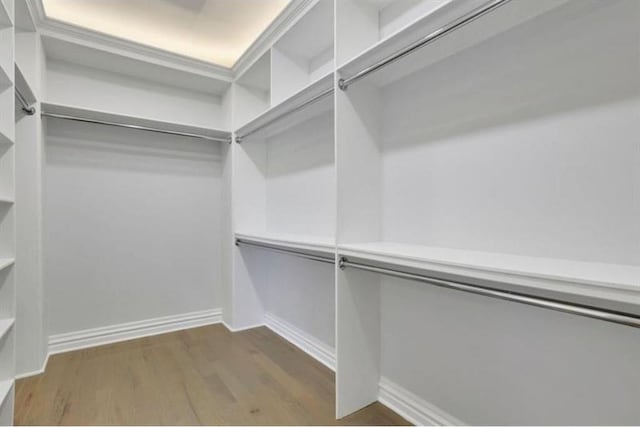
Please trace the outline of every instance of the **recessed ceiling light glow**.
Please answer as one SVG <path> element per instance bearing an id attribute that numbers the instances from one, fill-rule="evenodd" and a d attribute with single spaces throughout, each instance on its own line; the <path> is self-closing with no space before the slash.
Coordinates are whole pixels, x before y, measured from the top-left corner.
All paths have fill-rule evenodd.
<path id="1" fill-rule="evenodd" d="M 227 67 L 231 67 L 251 44 L 285 7 L 289 0 L 90 0 L 42 0 L 47 17 L 91 30 Z"/>

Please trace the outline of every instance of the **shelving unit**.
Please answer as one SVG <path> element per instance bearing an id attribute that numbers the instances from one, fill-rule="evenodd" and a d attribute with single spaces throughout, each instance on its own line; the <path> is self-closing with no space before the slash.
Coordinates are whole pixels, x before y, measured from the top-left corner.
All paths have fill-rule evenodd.
<path id="1" fill-rule="evenodd" d="M 159 272 L 161 258 L 176 247 L 187 254 L 162 274 L 164 282 L 203 282 L 202 301 L 221 296 L 224 320 L 233 331 L 267 325 L 336 371 L 336 415 L 340 418 L 379 400 L 417 424 L 508 424 L 553 424 L 626 423 L 637 415 L 639 344 L 636 323 L 609 320 L 605 314 L 640 317 L 639 120 L 640 97 L 638 52 L 640 4 L 637 0 L 315 0 L 304 4 L 305 12 L 276 30 L 282 32 L 269 48 L 262 46 L 238 75 L 201 71 L 126 55 L 113 48 L 96 49 L 57 34 L 38 34 L 28 2 L 16 3 L 14 24 L 13 0 L 0 0 L 0 402 L 0 423 L 12 422 L 14 347 L 32 355 L 31 347 L 13 335 L 25 325 L 40 327 L 46 352 L 45 317 L 22 323 L 15 307 L 16 281 L 31 293 L 26 299 L 42 299 L 36 269 L 43 259 L 27 260 L 41 232 L 41 184 L 45 181 L 70 200 L 68 206 L 83 206 L 82 216 L 106 221 L 116 232 L 131 226 L 101 215 L 111 209 L 113 200 L 126 200 L 117 207 L 134 219 L 151 206 L 154 217 L 148 240 L 161 228 L 170 237 L 151 249 L 122 244 L 132 253 L 151 251 L 153 260 L 124 253 L 119 262 L 131 269 Z M 110 291 L 119 283 L 111 266 L 50 271 L 47 280 L 82 298 L 72 287 L 89 283 Z M 73 264 L 62 249 L 84 247 L 96 226 L 88 221 L 67 237 L 62 203 L 46 219 L 69 240 L 49 247 L 48 265 Z M 39 108 L 35 117 L 14 116 L 14 88 Z M 174 135 L 117 134 L 99 123 Z M 141 189 L 132 185 L 133 178 L 156 196 L 155 203 L 136 205 Z M 63 292 L 47 295 L 50 307 L 65 307 Z M 573 307 L 574 311 L 527 303 L 527 298 Z M 466 286 L 501 292 L 502 297 L 460 289 Z M 45 180 L 35 172 L 39 161 L 53 172 Z M 36 61 L 41 39 L 46 52 L 41 71 Z M 188 135 L 221 142 L 215 145 L 181 138 Z M 95 185 L 114 192 L 94 199 Z M 34 215 L 15 218 L 15 204 Z M 591 308 L 605 313 L 600 317 L 579 312 Z M 80 182 L 71 195 L 62 192 L 75 181 Z M 31 169 L 20 164 L 21 159 L 32 158 Z M 52 121 L 43 129 L 40 113 Z M 90 123 L 76 126 L 59 118 Z M 612 383 L 623 392 L 611 394 Z"/>
<path id="2" fill-rule="evenodd" d="M 446 2 L 389 37 L 373 30 L 369 41 L 348 39 L 354 16 L 341 24 L 338 8 L 338 39 L 339 78 L 346 82 L 337 95 L 338 255 L 424 275 L 493 284 L 503 289 L 637 313 L 640 291 L 638 205 L 616 201 L 638 199 L 633 182 L 638 169 L 637 144 L 629 136 L 640 131 L 630 114 L 638 106 L 637 66 L 622 65 L 637 54 L 636 6 L 623 2 L 605 8 L 595 2 L 503 2 L 484 15 L 482 8 L 498 2 Z M 451 414 L 456 403 L 441 396 L 459 394 L 455 384 L 447 381 L 447 390 L 436 393 L 424 383 L 445 380 L 431 369 L 422 379 L 412 378 L 423 358 L 412 357 L 407 347 L 422 355 L 423 345 L 389 337 L 389 331 L 405 328 L 403 337 L 418 336 L 443 297 L 460 301 L 460 318 L 472 319 L 493 303 L 479 300 L 472 308 L 464 303 L 468 297 L 451 291 L 435 291 L 410 281 L 346 268 L 338 273 L 338 411 L 340 417 L 379 398 L 378 378 L 392 375 L 395 381 L 422 391 L 428 400 Z M 428 333 L 430 348 L 444 346 L 454 333 L 449 322 L 441 332 Z M 450 33 L 439 28 L 478 12 L 479 16 Z M 584 352 L 602 339 L 579 334 Z M 535 311 L 529 325 L 538 325 L 555 317 Z M 339 7 L 363 13 L 361 2 L 340 2 Z M 483 357 L 497 357 L 491 348 L 482 346 Z M 455 370 L 438 354 L 437 365 Z M 420 303 L 402 305 L 409 294 Z M 605 207 L 616 205 L 615 220 Z M 504 308 L 502 319 L 510 318 L 512 312 Z M 501 335 L 482 331 L 498 341 Z M 354 53 L 356 44 L 365 52 Z M 429 41 L 418 48 L 418 40 Z M 567 327 L 558 319 L 558 328 Z"/>
<path id="3" fill-rule="evenodd" d="M 14 326 L 15 312 L 15 282 L 14 271 L 15 249 L 15 207 L 13 202 L 15 195 L 15 139 L 14 56 L 14 8 L 12 0 L 1 0 L 0 5 L 0 143 L 0 191 L 3 201 L 0 205 L 0 402 L 0 424 L 5 425 L 13 425 L 13 384 L 15 373 L 15 330 Z"/>
<path id="4" fill-rule="evenodd" d="M 334 284 L 335 236 L 334 79 L 333 1 L 321 0 L 312 4 L 308 11 L 283 34 L 272 47 L 237 80 L 234 116 L 238 118 L 235 133 L 233 190 L 234 236 L 238 243 L 233 252 L 234 279 L 230 321 L 236 329 L 270 322 L 273 317 L 289 323 L 309 335 L 309 341 L 320 342 L 323 349 L 334 347 Z"/>

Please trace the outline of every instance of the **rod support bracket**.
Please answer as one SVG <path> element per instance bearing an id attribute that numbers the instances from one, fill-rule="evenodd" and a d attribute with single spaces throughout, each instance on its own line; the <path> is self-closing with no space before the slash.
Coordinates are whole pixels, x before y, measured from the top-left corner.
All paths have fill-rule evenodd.
<path id="1" fill-rule="evenodd" d="M 349 261 L 346 259 L 347 258 L 342 256 L 339 258 L 338 265 L 340 269 L 341 270 L 345 270 L 346 267 L 345 262 Z"/>
<path id="2" fill-rule="evenodd" d="M 345 79 L 341 78 L 338 81 L 338 86 L 342 91 L 346 91 L 347 90 L 348 86 L 346 83 Z"/>
<path id="3" fill-rule="evenodd" d="M 30 108 L 24 107 L 22 107 L 22 111 L 29 115 L 33 115 L 37 112 L 36 111 L 34 107 L 28 107 Z"/>
<path id="4" fill-rule="evenodd" d="M 235 136 L 235 141 L 238 145 L 239 144 L 242 142 L 242 137 L 238 136 Z"/>

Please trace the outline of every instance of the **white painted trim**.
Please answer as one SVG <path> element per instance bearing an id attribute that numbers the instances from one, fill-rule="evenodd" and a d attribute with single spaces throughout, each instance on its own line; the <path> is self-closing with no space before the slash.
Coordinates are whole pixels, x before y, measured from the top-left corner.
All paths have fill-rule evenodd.
<path id="1" fill-rule="evenodd" d="M 48 362 L 50 354 L 47 352 L 46 356 L 40 369 L 39 370 L 27 372 L 16 375 L 15 379 L 17 380 L 27 378 L 33 376 L 39 375 L 44 373 L 46 369 Z"/>
<path id="2" fill-rule="evenodd" d="M 54 354 L 128 340 L 180 330 L 218 323 L 222 322 L 222 309 L 214 309 L 151 319 L 79 331 L 49 336 L 49 354 Z"/>
<path id="3" fill-rule="evenodd" d="M 381 377 L 379 385 L 379 394 L 378 398 L 379 402 L 388 407 L 415 425 L 464 425 L 466 424 L 437 407 L 424 400 L 418 396 L 396 384 L 384 377 Z"/>
<path id="4" fill-rule="evenodd" d="M 31 4 L 38 30 L 42 33 L 47 32 L 53 37 L 71 38 L 74 42 L 83 45 L 93 43 L 101 45 L 103 49 L 125 56 L 129 55 L 146 57 L 147 62 L 165 61 L 173 65 L 212 74 L 223 81 L 237 76 L 272 46 L 279 37 L 310 8 L 318 0 L 292 0 L 276 18 L 244 52 L 232 67 L 228 68 L 143 44 L 71 25 L 47 17 L 41 0 L 28 0 Z"/>
<path id="5" fill-rule="evenodd" d="M 335 371 L 336 362 L 335 349 L 329 346 L 316 338 L 294 326 L 290 323 L 276 316 L 272 313 L 265 313 L 265 325 L 271 330 L 299 348 L 303 351 L 311 356 L 330 369 Z"/>

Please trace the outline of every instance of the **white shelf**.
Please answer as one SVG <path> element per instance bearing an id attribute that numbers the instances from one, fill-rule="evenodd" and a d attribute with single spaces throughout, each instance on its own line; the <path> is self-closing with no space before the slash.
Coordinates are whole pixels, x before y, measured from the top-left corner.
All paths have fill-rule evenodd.
<path id="1" fill-rule="evenodd" d="M 544 13 L 561 6 L 569 0 L 558 0 L 556 1 L 510 2 L 473 22 L 453 32 L 429 46 L 424 47 L 397 62 L 398 66 L 389 65 L 368 76 L 368 82 L 378 86 L 383 86 L 470 47 L 519 25 Z M 470 12 L 486 2 L 474 0 L 453 0 L 443 3 L 427 14 L 361 52 L 338 66 L 341 77 L 348 77 L 388 57 Z"/>
<path id="2" fill-rule="evenodd" d="M 13 258 L 0 258 L 0 271 L 4 270 L 4 269 L 9 267 L 13 265 L 15 261 Z"/>
<path id="3" fill-rule="evenodd" d="M 14 319 L 12 318 L 8 318 L 10 319 L 0 319 L 0 339 L 3 339 L 10 330 L 14 324 Z"/>
<path id="4" fill-rule="evenodd" d="M 287 249 L 294 249 L 317 253 L 330 254 L 335 254 L 335 241 L 333 238 L 321 236 L 263 232 L 259 233 L 253 232 L 235 232 L 235 238 L 250 241 L 255 243 L 259 243 L 277 246 Z"/>
<path id="5" fill-rule="evenodd" d="M 208 128 L 181 123 L 170 122 L 131 116 L 115 113 L 103 111 L 93 110 L 65 105 L 43 102 L 41 106 L 43 112 L 85 118 L 83 119 L 122 123 L 128 125 L 148 127 L 175 132 L 191 133 L 216 138 L 230 138 L 230 132 L 218 129 Z"/>
<path id="6" fill-rule="evenodd" d="M 13 204 L 14 202 L 14 200 L 12 198 L 3 196 L 0 196 L 0 204 Z"/>
<path id="7" fill-rule="evenodd" d="M 308 85 L 296 93 L 275 106 L 260 114 L 236 130 L 236 134 L 243 135 L 252 132 L 268 123 L 284 113 L 312 99 L 319 94 L 333 86 L 334 82 L 334 73 L 331 72 Z M 310 106 L 292 116 L 296 116 L 298 123 L 300 118 L 298 114 L 303 115 L 307 118 L 313 117 L 333 107 L 333 102 L 325 103 L 319 102 L 317 107 Z M 284 118 L 273 125 L 275 130 L 282 131 L 282 126 L 292 122 Z"/>
<path id="8" fill-rule="evenodd" d="M 640 303 L 640 267 L 636 266 L 598 263 L 473 251 L 388 242 L 373 242 L 367 243 L 338 245 L 339 255 L 359 258 L 381 263 L 387 263 L 409 268 L 448 274 L 452 274 L 556 292 L 561 292 L 627 303 Z"/>

